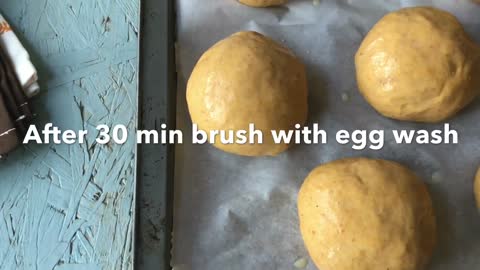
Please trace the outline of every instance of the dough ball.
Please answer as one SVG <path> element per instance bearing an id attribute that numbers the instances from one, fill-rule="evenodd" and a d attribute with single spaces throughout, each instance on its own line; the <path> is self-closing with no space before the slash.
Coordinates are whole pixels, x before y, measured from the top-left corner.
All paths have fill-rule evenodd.
<path id="1" fill-rule="evenodd" d="M 474 190 L 476 200 L 478 209 L 480 209 L 480 168 L 479 168 L 476 175 L 475 179 Z"/>
<path id="2" fill-rule="evenodd" d="M 368 34 L 360 46 L 355 58 L 358 85 L 361 92 L 372 106 L 380 113 L 387 117 L 402 120 L 422 122 L 439 122 L 451 117 L 468 104 L 477 96 L 480 90 L 480 49 L 468 36 L 461 25 L 453 15 L 435 8 L 425 7 L 415 7 L 402 9 L 387 15 L 378 22 Z"/>
<path id="3" fill-rule="evenodd" d="M 219 136 L 215 137 L 215 146 L 227 152 L 247 156 L 255 156 L 276 155 L 287 149 L 289 145 L 281 144 L 275 145 L 270 130 L 293 130 L 296 124 L 302 125 L 306 122 L 308 109 L 307 98 L 307 80 L 304 66 L 292 52 L 266 37 L 256 32 L 239 32 L 216 44 L 201 57 L 193 71 L 187 85 L 187 101 L 192 121 L 197 124 L 199 128 L 208 132 L 215 130 L 233 131 L 248 130 L 250 122 L 255 124 L 255 128 L 263 132 L 263 144 L 222 144 Z"/>
<path id="4" fill-rule="evenodd" d="M 237 0 L 241 3 L 249 6 L 256 7 L 266 7 L 282 5 L 287 3 L 287 0 Z"/>
<path id="5" fill-rule="evenodd" d="M 314 262 L 320 270 L 413 270 L 422 269 L 428 263 L 436 242 L 436 224 L 431 199 L 426 187 L 410 170 L 395 162 L 362 158 L 351 158 L 337 161 L 317 167 L 306 179 L 299 193 L 298 206 L 301 232 L 306 246 Z"/>

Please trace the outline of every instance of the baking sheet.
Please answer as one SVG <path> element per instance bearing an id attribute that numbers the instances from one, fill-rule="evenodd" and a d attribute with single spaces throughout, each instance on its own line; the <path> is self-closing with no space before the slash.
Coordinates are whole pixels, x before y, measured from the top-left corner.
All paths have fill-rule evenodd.
<path id="1" fill-rule="evenodd" d="M 330 139 L 327 145 L 298 145 L 276 157 L 254 158 L 240 157 L 221 152 L 209 145 L 193 145 L 188 142 L 176 147 L 176 165 L 173 249 L 173 265 L 175 270 L 234 270 L 255 269 L 270 270 L 295 269 L 294 262 L 301 258 L 308 258 L 299 232 L 296 204 L 297 193 L 304 178 L 317 165 L 344 157 L 359 156 L 396 160 L 408 166 L 420 175 L 428 185 L 434 201 L 439 229 L 439 242 L 430 270 L 480 269 L 480 217 L 474 205 L 472 186 L 475 171 L 480 162 L 480 104 L 478 100 L 449 122 L 460 134 L 459 145 L 398 145 L 393 142 L 391 129 L 442 129 L 443 125 L 418 124 L 389 120 L 377 114 L 358 93 L 354 75 L 354 55 L 363 37 L 376 21 L 386 13 L 406 6 L 433 5 L 450 11 L 456 15 L 475 39 L 480 42 L 480 5 L 467 1 L 442 0 L 434 1 L 391 1 L 293 0 L 285 7 L 266 9 L 256 9 L 245 7 L 232 0 L 177 0 L 178 26 L 177 61 L 179 75 L 178 102 L 178 127 L 188 135 L 192 131 L 185 100 L 185 85 L 194 65 L 204 51 L 219 40 L 239 30 L 253 30 L 266 34 L 290 48 L 306 63 L 309 78 L 310 100 L 309 126 L 316 122 L 327 131 Z M 385 129 L 385 147 L 379 151 L 368 150 L 358 151 L 352 150 L 351 145 L 339 145 L 334 140 L 335 132 L 341 129 Z M 306 269 L 316 269 L 310 259 Z"/>

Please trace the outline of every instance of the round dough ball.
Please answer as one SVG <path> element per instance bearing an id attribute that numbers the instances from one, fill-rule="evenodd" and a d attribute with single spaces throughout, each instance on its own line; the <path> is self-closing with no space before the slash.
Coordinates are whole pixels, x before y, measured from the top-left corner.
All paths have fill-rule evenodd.
<path id="1" fill-rule="evenodd" d="M 415 7 L 402 9 L 387 15 L 378 22 L 368 34 L 360 46 L 355 58 L 358 85 L 361 92 L 372 106 L 384 116 L 400 120 L 423 122 L 439 122 L 451 117 L 468 104 L 477 96 L 480 90 L 480 49 L 468 36 L 461 25 L 453 15 L 435 8 L 425 7 Z"/>
<path id="2" fill-rule="evenodd" d="M 474 191 L 477 204 L 478 209 L 480 209 L 480 168 L 479 168 L 476 175 L 474 185 Z"/>
<path id="3" fill-rule="evenodd" d="M 436 224 L 431 199 L 426 187 L 410 170 L 395 162 L 362 158 L 351 158 L 337 161 L 317 167 L 306 179 L 299 193 L 298 206 L 301 232 L 306 246 L 314 262 L 320 270 L 413 270 L 422 269 L 428 263 L 436 243 Z"/>
<path id="4" fill-rule="evenodd" d="M 287 0 L 237 0 L 241 3 L 249 6 L 256 7 L 266 7 L 282 5 L 287 3 Z"/>
<path id="5" fill-rule="evenodd" d="M 187 85 L 187 101 L 192 121 L 197 124 L 199 128 L 208 132 L 213 131 L 230 131 L 249 130 L 249 124 L 255 124 L 255 129 L 263 131 L 263 144 L 222 144 L 220 136 L 216 136 L 214 145 L 227 152 L 247 156 L 255 156 L 276 155 L 286 150 L 289 145 L 281 144 L 275 144 L 272 137 L 271 130 L 291 130 L 298 124 L 302 125 L 306 122 L 308 109 L 307 98 L 307 80 L 304 66 L 291 51 L 281 46 L 272 40 L 256 32 L 239 32 L 216 44 L 202 56 L 193 71 Z M 247 132 L 247 139 L 251 135 Z"/>

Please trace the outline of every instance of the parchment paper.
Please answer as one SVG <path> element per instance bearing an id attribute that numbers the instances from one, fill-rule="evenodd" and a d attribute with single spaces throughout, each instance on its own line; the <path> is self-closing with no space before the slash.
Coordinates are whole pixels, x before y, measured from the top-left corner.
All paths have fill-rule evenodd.
<path id="1" fill-rule="evenodd" d="M 185 101 L 185 85 L 194 65 L 204 51 L 219 40 L 239 30 L 256 30 L 269 36 L 291 48 L 307 65 L 309 79 L 310 101 L 309 125 L 316 123 L 328 131 L 329 141 L 327 145 L 298 145 L 277 157 L 265 158 L 245 158 L 224 153 L 208 145 L 193 145 L 188 142 L 176 148 L 176 170 L 173 248 L 173 265 L 176 270 L 272 270 L 295 269 L 294 264 L 299 258 L 308 257 L 299 232 L 296 204 L 297 193 L 307 173 L 319 164 L 346 157 L 359 156 L 390 159 L 403 163 L 419 174 L 428 185 L 434 201 L 439 229 L 439 244 L 430 268 L 436 270 L 467 270 L 480 269 L 480 216 L 475 208 L 472 187 L 475 172 L 480 163 L 480 104 L 478 100 L 449 122 L 460 134 L 460 145 L 398 145 L 393 142 L 392 129 L 442 129 L 443 125 L 417 124 L 386 119 L 375 112 L 359 94 L 354 77 L 354 55 L 363 37 L 378 19 L 388 12 L 407 6 L 432 5 L 448 10 L 456 15 L 476 41 L 480 42 L 480 5 L 468 1 L 442 0 L 433 1 L 329 0 L 293 0 L 285 7 L 266 9 L 254 9 L 240 5 L 234 0 L 178 0 L 177 4 L 178 14 L 178 42 L 177 46 L 179 79 L 178 98 L 178 125 L 188 137 L 192 128 Z M 341 129 L 385 129 L 387 142 L 381 151 L 366 150 L 360 151 L 351 150 L 351 145 L 340 145 L 335 142 L 335 132 Z M 310 259 L 306 269 L 316 269 Z"/>

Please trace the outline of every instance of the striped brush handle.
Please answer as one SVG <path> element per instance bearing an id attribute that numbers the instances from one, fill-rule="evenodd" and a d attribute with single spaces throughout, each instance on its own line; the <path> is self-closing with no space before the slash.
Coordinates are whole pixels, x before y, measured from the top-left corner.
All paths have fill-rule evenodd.
<path id="1" fill-rule="evenodd" d="M 0 156 L 4 157 L 8 153 L 17 147 L 25 134 L 33 115 L 32 115 L 27 98 L 22 90 L 22 87 L 15 73 L 10 59 L 4 49 L 0 45 Z"/>

